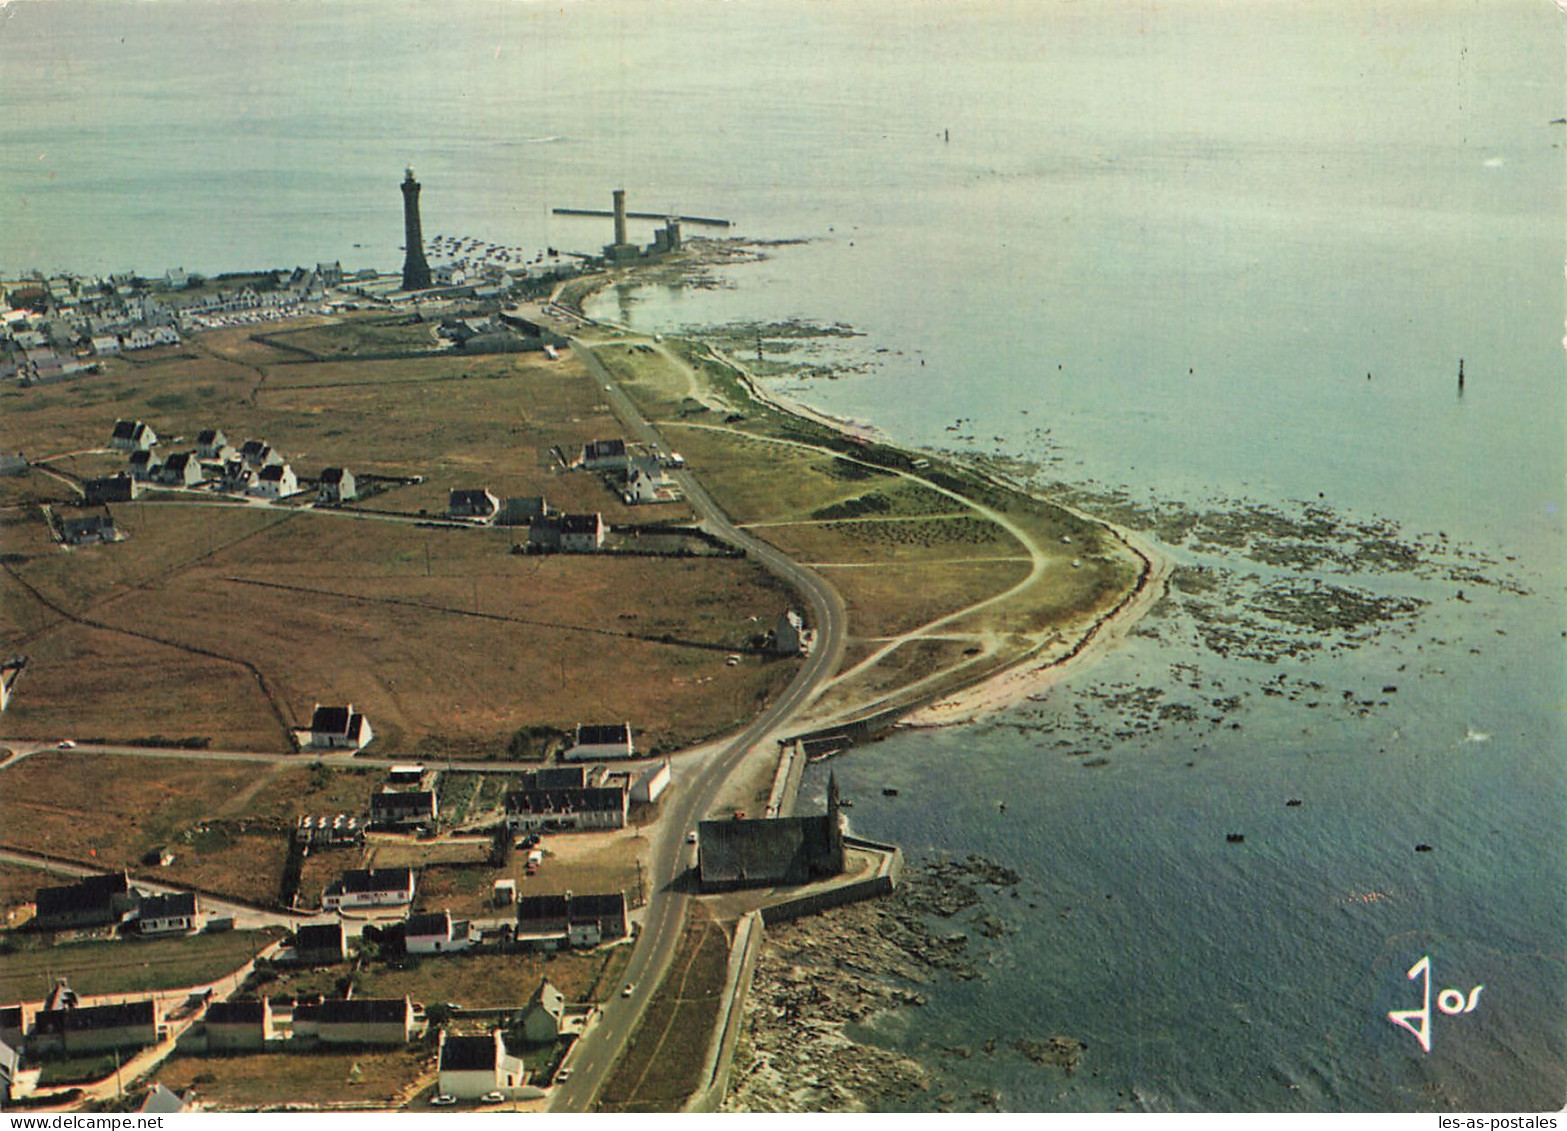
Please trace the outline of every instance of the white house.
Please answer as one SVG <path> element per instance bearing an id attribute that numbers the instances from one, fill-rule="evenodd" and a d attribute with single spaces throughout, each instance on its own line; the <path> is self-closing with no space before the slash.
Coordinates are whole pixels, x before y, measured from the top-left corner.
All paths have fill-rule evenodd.
<path id="1" fill-rule="evenodd" d="M 346 468 L 331 467 L 323 470 L 318 482 L 317 502 L 327 504 L 335 504 L 353 500 L 357 494 L 354 476 Z"/>
<path id="2" fill-rule="evenodd" d="M 453 489 L 449 492 L 448 517 L 455 519 L 477 519 L 483 521 L 493 520 L 500 508 L 500 499 L 487 489 Z"/>
<path id="3" fill-rule="evenodd" d="M 171 893 L 173 894 L 144 896 L 140 902 L 136 920 L 139 933 L 146 935 L 185 933 L 195 930 L 199 924 L 199 911 L 196 896 L 192 893 Z"/>
<path id="4" fill-rule="evenodd" d="M 255 481 L 250 487 L 248 493 L 256 497 L 277 499 L 293 495 L 298 492 L 297 477 L 288 464 L 268 463 L 257 472 Z"/>
<path id="5" fill-rule="evenodd" d="M 629 723 L 599 725 L 577 724 L 573 745 L 562 755 L 565 759 L 573 761 L 632 758 L 635 753 L 632 733 Z"/>
<path id="6" fill-rule="evenodd" d="M 138 420 L 118 420 L 115 425 L 111 438 L 111 447 L 119 451 L 132 452 L 149 450 L 157 443 L 158 437 L 151 427 Z"/>
<path id="7" fill-rule="evenodd" d="M 200 458 L 204 460 L 225 462 L 236 453 L 221 429 L 204 429 L 197 434 L 197 451 Z"/>
<path id="8" fill-rule="evenodd" d="M 170 455 L 157 474 L 158 481 L 165 484 L 180 487 L 189 487 L 198 485 L 203 480 L 203 472 L 195 452 L 180 452 Z"/>
<path id="9" fill-rule="evenodd" d="M 521 1059 L 511 1054 L 506 1047 L 501 1031 L 497 1029 L 484 1036 L 460 1036 L 444 1031 L 440 1035 L 438 1058 L 438 1088 L 440 1093 L 462 1099 L 476 1099 L 495 1091 L 513 1098 L 526 1083 L 526 1070 Z"/>
<path id="10" fill-rule="evenodd" d="M 415 879 L 411 869 L 403 867 L 384 869 L 357 869 L 344 872 L 340 879 L 327 887 L 323 894 L 323 908 L 328 911 L 339 911 L 345 908 L 372 906 L 411 906 L 415 891 Z"/>
<path id="11" fill-rule="evenodd" d="M 657 460 L 650 457 L 635 457 L 631 459 L 624 498 L 627 505 L 635 505 L 668 501 L 672 501 L 675 495 L 675 486 Z"/>
<path id="12" fill-rule="evenodd" d="M 342 707 L 315 705 L 306 745 L 314 748 L 345 749 L 360 750 L 372 740 L 373 733 L 367 719 L 363 715 L 356 712 L 352 704 Z"/>
<path id="13" fill-rule="evenodd" d="M 427 954 L 450 953 L 468 949 L 474 942 L 467 921 L 453 921 L 449 911 L 411 915 L 405 923 L 405 948 L 408 954 Z"/>

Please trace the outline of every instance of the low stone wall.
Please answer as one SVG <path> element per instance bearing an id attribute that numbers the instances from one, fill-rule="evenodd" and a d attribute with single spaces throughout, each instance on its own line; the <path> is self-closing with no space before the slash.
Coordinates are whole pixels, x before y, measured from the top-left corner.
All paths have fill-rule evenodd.
<path id="1" fill-rule="evenodd" d="M 712 1113 L 719 1109 L 726 1094 L 735 1050 L 744 1021 L 744 1009 L 764 935 L 764 919 L 756 912 L 748 912 L 737 921 L 729 960 L 724 999 L 720 1006 L 720 1018 L 704 1066 L 705 1084 L 686 1101 L 682 1111 Z"/>
<path id="2" fill-rule="evenodd" d="M 845 847 L 879 854 L 881 858 L 875 875 L 828 886 L 782 900 L 760 909 L 764 922 L 769 925 L 816 913 L 832 907 L 892 894 L 901 878 L 903 867 L 903 855 L 899 846 L 856 837 L 844 836 Z"/>

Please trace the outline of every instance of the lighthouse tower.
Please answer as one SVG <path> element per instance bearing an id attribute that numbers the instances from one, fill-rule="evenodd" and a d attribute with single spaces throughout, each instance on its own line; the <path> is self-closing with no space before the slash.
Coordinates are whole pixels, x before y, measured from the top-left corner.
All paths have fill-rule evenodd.
<path id="1" fill-rule="evenodd" d="M 402 289 L 409 291 L 431 288 L 431 272 L 424 254 L 419 207 L 420 184 L 414 178 L 412 167 L 406 170 L 405 178 L 401 185 L 404 202 L 405 232 L 405 259 L 402 276 Z"/>

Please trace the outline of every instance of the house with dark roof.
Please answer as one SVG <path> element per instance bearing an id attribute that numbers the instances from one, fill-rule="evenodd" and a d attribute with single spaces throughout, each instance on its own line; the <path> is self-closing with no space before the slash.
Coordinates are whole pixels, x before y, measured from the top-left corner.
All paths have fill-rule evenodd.
<path id="1" fill-rule="evenodd" d="M 228 492 L 243 492 L 248 490 L 255 477 L 255 470 L 242 458 L 235 456 L 227 460 L 224 465 L 220 482 L 222 490 Z M 132 474 L 136 474 L 133 467 Z"/>
<path id="2" fill-rule="evenodd" d="M 549 513 L 548 505 L 544 496 L 528 496 L 524 497 L 509 497 L 505 499 L 496 516 L 495 523 L 499 526 L 515 527 L 528 526 L 533 520 Z"/>
<path id="3" fill-rule="evenodd" d="M 248 488 L 248 494 L 255 497 L 277 499 L 291 496 L 298 493 L 299 489 L 296 474 L 286 462 L 266 464 L 257 471 L 254 480 Z"/>
<path id="4" fill-rule="evenodd" d="M 260 1051 L 268 1041 L 276 1037 L 271 1001 L 264 997 L 257 1000 L 236 1000 L 213 1002 L 208 1006 L 204 1020 L 208 1052 L 249 1051 Z"/>
<path id="5" fill-rule="evenodd" d="M 558 1040 L 564 1030 L 565 999 L 563 994 L 546 979 L 537 988 L 522 1015 L 521 1026 L 523 1040 L 529 1044 L 536 1045 L 551 1044 Z"/>
<path id="6" fill-rule="evenodd" d="M 367 719 L 355 710 L 352 704 L 344 706 L 325 706 L 318 704 L 314 707 L 307 745 L 313 748 L 346 749 L 358 750 L 367 745 L 373 738 L 373 733 Z"/>
<path id="7" fill-rule="evenodd" d="M 629 934 L 628 909 L 623 891 L 599 894 L 578 894 L 523 896 L 518 900 L 516 939 L 519 945 L 553 949 L 563 945 L 587 947 L 624 938 Z"/>
<path id="8" fill-rule="evenodd" d="M 110 445 L 114 450 L 128 452 L 143 451 L 152 448 L 158 441 L 158 437 L 151 427 L 138 420 L 118 420 L 115 425 L 111 437 Z"/>
<path id="9" fill-rule="evenodd" d="M 284 460 L 281 454 L 274 450 L 271 445 L 262 440 L 251 439 L 246 441 L 239 450 L 239 458 L 250 468 L 257 471 L 269 465 L 282 464 Z"/>
<path id="10" fill-rule="evenodd" d="M 126 472 L 119 472 L 114 475 L 86 480 L 83 485 L 84 504 L 91 506 L 120 502 L 133 501 L 140 492 L 140 483 Z"/>
<path id="11" fill-rule="evenodd" d="M 197 929 L 199 925 L 199 912 L 196 894 L 187 892 L 145 896 L 141 899 L 135 920 L 138 931 L 143 935 L 186 933 Z"/>
<path id="12" fill-rule="evenodd" d="M 383 869 L 358 869 L 348 871 L 326 888 L 323 894 L 323 908 L 329 912 L 355 907 L 412 905 L 415 889 L 415 879 L 411 869 L 404 867 Z"/>
<path id="13" fill-rule="evenodd" d="M 447 909 L 440 912 L 410 915 L 404 925 L 405 951 L 410 954 L 426 954 L 449 953 L 469 949 L 477 940 L 467 921 L 454 920 Z"/>
<path id="14" fill-rule="evenodd" d="M 345 961 L 347 957 L 346 935 L 341 921 L 323 924 L 308 924 L 300 926 L 295 932 L 294 961 L 301 965 L 332 965 Z"/>
<path id="15" fill-rule="evenodd" d="M 221 429 L 204 429 L 199 432 L 197 438 L 197 452 L 200 459 L 211 461 L 225 462 L 235 454 L 235 450 Z"/>
<path id="16" fill-rule="evenodd" d="M 139 894 L 130 886 L 125 872 L 90 876 L 73 884 L 40 888 L 35 896 L 36 912 L 33 922 L 39 929 L 53 930 L 118 924 L 133 913 L 139 902 Z"/>
<path id="17" fill-rule="evenodd" d="M 560 521 L 560 549 L 564 552 L 573 552 L 577 553 L 594 552 L 602 548 L 608 529 L 599 512 L 588 514 L 565 514 Z"/>
<path id="18" fill-rule="evenodd" d="M 171 454 L 157 473 L 157 481 L 165 485 L 180 487 L 190 487 L 198 485 L 203 479 L 203 472 L 198 458 L 195 452 L 187 451 Z"/>
<path id="19" fill-rule="evenodd" d="M 486 1035 L 456 1035 L 444 1030 L 440 1034 L 438 1050 L 438 1093 L 472 1101 L 496 1091 L 511 1098 L 526 1082 L 527 1074 L 522 1060 L 508 1052 L 501 1030 L 497 1029 Z"/>
<path id="20" fill-rule="evenodd" d="M 628 804 L 627 789 L 619 786 L 584 787 L 528 788 L 508 792 L 505 796 L 505 819 L 509 831 L 514 834 L 519 832 L 616 829 L 625 827 Z"/>
<path id="21" fill-rule="evenodd" d="M 751 887 L 801 884 L 843 872 L 844 851 L 836 780 L 830 776 L 827 814 L 763 819 L 710 820 L 699 823 L 698 874 L 703 891 L 716 891 Z"/>
<path id="22" fill-rule="evenodd" d="M 159 1036 L 160 1012 L 154 999 L 91 1006 L 80 1006 L 41 1010 L 36 1014 L 26 1042 L 26 1051 L 31 1054 L 75 1056 L 118 1049 L 145 1047 L 157 1043 Z"/>
<path id="23" fill-rule="evenodd" d="M 128 460 L 127 471 L 131 478 L 141 483 L 154 482 L 161 466 L 161 460 L 152 452 L 148 450 L 138 450 L 132 452 Z"/>
<path id="24" fill-rule="evenodd" d="M 482 521 L 488 521 L 494 518 L 500 507 L 500 501 L 493 493 L 486 489 L 455 489 L 450 489 L 447 514 L 450 519 L 476 519 Z"/>
<path id="25" fill-rule="evenodd" d="M 112 543 L 119 540 L 120 536 L 112 516 L 107 514 L 98 514 L 64 518 L 61 522 L 61 537 L 64 544 L 75 546 L 98 543 Z"/>
<path id="26" fill-rule="evenodd" d="M 318 480 L 317 503 L 333 505 L 353 500 L 357 495 L 355 479 L 351 471 L 341 467 L 330 467 L 323 470 Z"/>
<path id="27" fill-rule="evenodd" d="M 23 1007 L 19 1004 L 0 1008 L 0 1040 L 14 1048 L 20 1048 L 24 1039 Z"/>
<path id="28" fill-rule="evenodd" d="M 407 790 L 403 791 L 383 791 L 371 795 L 369 807 L 369 824 L 371 828 L 398 829 L 435 825 L 438 815 L 438 801 L 434 790 Z"/>
<path id="29" fill-rule="evenodd" d="M 628 458 L 626 444 L 622 438 L 603 440 L 594 440 L 583 446 L 576 465 L 587 470 L 602 470 L 625 471 Z"/>
<path id="30" fill-rule="evenodd" d="M 415 1029 L 411 1000 L 405 996 L 401 998 L 362 998 L 326 1000 L 316 1005 L 296 1005 L 293 1016 L 293 1032 L 296 1038 L 314 1039 L 323 1044 L 356 1045 L 403 1045 L 410 1040 Z"/>
<path id="31" fill-rule="evenodd" d="M 567 760 L 578 761 L 633 758 L 635 754 L 631 725 L 627 722 L 615 724 L 578 724 L 575 729 L 573 745 L 561 755 Z"/>

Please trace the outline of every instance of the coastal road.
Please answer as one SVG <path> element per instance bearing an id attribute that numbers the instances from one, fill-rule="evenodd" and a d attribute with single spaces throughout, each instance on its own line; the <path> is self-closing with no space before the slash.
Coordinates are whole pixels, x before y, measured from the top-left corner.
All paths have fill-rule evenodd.
<path id="1" fill-rule="evenodd" d="M 847 616 L 842 597 L 818 575 L 734 525 L 692 474 L 679 470 L 673 474 L 705 529 L 737 548 L 804 595 L 816 633 L 815 646 L 790 684 L 743 732 L 725 744 L 670 791 L 671 800 L 649 846 L 650 892 L 640 935 L 623 978 L 634 987 L 631 997 L 612 996 L 565 1060 L 572 1078 L 554 1089 L 550 1111 L 588 1111 L 628 1041 L 677 948 L 695 886 L 690 870 L 693 853 L 685 838 L 707 812 L 726 780 L 758 745 L 763 745 L 801 711 L 841 662 L 847 631 Z M 572 345 L 603 389 L 614 411 L 634 438 L 669 452 L 669 445 L 607 373 L 589 345 L 573 339 Z"/>

